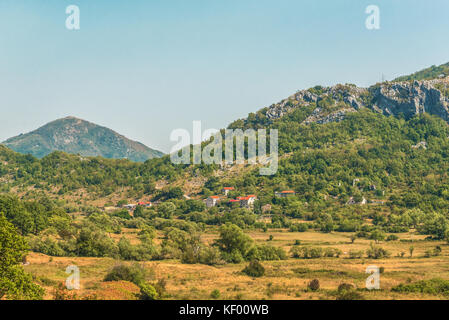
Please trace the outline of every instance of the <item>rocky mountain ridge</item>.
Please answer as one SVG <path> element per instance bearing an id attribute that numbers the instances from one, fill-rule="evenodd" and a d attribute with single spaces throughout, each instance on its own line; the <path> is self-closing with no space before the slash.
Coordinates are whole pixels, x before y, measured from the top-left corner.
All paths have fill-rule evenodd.
<path id="1" fill-rule="evenodd" d="M 322 87 L 318 86 L 310 89 L 299 91 L 288 98 L 267 108 L 265 116 L 272 121 L 278 119 L 291 112 L 296 108 L 301 107 L 316 106 L 304 122 L 305 124 L 314 123 L 325 123 L 342 120 L 348 112 L 355 112 L 363 108 L 369 108 L 385 115 L 403 116 L 407 118 L 426 112 L 440 117 L 449 123 L 449 77 L 420 81 L 416 80 L 395 82 L 383 82 L 367 88 L 360 88 L 350 84 L 343 85 L 339 84 L 331 87 Z"/>

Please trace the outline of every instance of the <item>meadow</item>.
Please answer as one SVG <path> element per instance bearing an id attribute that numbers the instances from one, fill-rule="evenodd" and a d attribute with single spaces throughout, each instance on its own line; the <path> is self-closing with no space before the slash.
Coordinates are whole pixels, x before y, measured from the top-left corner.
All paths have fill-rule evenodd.
<path id="1" fill-rule="evenodd" d="M 390 258 L 376 259 L 361 258 L 352 260 L 347 253 L 351 250 L 366 250 L 371 246 L 372 240 L 358 239 L 351 243 L 350 233 L 290 232 L 280 229 L 267 232 L 253 231 L 247 233 L 257 242 L 261 244 L 268 242 L 273 246 L 282 247 L 288 252 L 298 239 L 302 246 L 314 246 L 339 248 L 343 254 L 338 258 L 296 259 L 290 257 L 286 260 L 274 261 L 264 261 L 265 275 L 254 279 L 242 272 L 248 262 L 213 266 L 198 264 L 183 264 L 177 259 L 159 261 L 139 262 L 129 261 L 125 264 L 137 263 L 146 269 L 146 280 L 150 283 L 164 283 L 164 299 L 196 300 L 201 299 L 222 299 L 240 300 L 254 299 L 261 300 L 268 299 L 281 300 L 301 299 L 338 299 L 338 286 L 344 283 L 354 285 L 361 299 L 448 299 L 446 293 L 396 292 L 391 289 L 399 285 L 437 278 L 449 280 L 449 248 L 446 242 L 425 240 L 423 236 L 412 233 L 399 234 L 399 240 L 382 242 L 377 244 L 391 253 Z M 120 262 L 111 258 L 51 257 L 37 253 L 30 253 L 27 258 L 29 264 L 25 266 L 25 270 L 31 273 L 36 281 L 46 289 L 45 299 L 53 299 L 55 288 L 69 276 L 64 272 L 68 265 L 77 265 L 80 270 L 80 290 L 75 290 L 78 297 L 93 296 L 97 299 L 138 299 L 139 288 L 130 282 L 122 281 L 107 282 L 103 280 L 109 271 Z M 380 290 L 366 290 L 365 285 L 367 277 L 366 268 L 373 265 L 383 268 L 380 277 Z M 217 231 L 210 229 L 202 235 L 203 242 L 211 242 L 217 238 Z M 319 279 L 320 288 L 314 292 L 307 286 L 312 279 Z M 437 247 L 443 248 L 439 256 L 426 257 L 426 252 Z M 127 230 L 127 236 L 133 238 L 132 230 Z M 414 249 L 412 258 L 409 251 L 412 245 Z"/>

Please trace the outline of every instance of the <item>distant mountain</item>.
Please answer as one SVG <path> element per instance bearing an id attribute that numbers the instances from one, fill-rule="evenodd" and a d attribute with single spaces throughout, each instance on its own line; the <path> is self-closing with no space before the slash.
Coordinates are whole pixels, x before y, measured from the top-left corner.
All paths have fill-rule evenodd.
<path id="1" fill-rule="evenodd" d="M 77 154 L 84 156 L 98 156 L 119 159 L 124 158 L 138 162 L 142 162 L 152 158 L 157 158 L 163 156 L 162 152 L 151 149 L 141 143 L 128 139 L 112 130 L 78 118 L 72 117 L 66 117 L 49 123 L 29 133 L 19 135 L 6 140 L 3 144 L 14 151 L 25 154 L 31 154 L 39 158 L 43 157 L 54 151 L 63 151 L 68 153 Z"/>

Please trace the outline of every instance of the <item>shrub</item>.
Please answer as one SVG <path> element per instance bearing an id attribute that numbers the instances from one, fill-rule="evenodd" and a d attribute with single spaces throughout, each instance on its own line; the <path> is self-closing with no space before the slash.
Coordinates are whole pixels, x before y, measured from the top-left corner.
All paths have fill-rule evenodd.
<path id="1" fill-rule="evenodd" d="M 290 252 L 292 256 L 292 257 L 296 258 L 313 259 L 320 258 L 324 255 L 324 250 L 320 247 L 301 247 L 295 246 L 291 248 Z M 336 251 L 334 254 L 337 253 Z"/>
<path id="2" fill-rule="evenodd" d="M 336 257 L 338 258 L 342 253 L 342 251 L 336 248 L 325 248 L 324 251 L 324 257 Z"/>
<path id="3" fill-rule="evenodd" d="M 158 298 L 160 299 L 165 295 L 166 289 L 166 280 L 164 279 L 159 279 L 157 283 L 154 285 L 153 285 L 156 290 L 157 294 L 158 294 Z"/>
<path id="4" fill-rule="evenodd" d="M 319 280 L 318 279 L 315 279 L 311 280 L 308 284 L 308 289 L 312 291 L 316 291 L 319 290 L 320 286 Z"/>
<path id="5" fill-rule="evenodd" d="M 336 300 L 364 300 L 364 298 L 360 293 L 353 289 L 348 289 L 350 290 L 342 290 L 337 292 Z"/>
<path id="6" fill-rule="evenodd" d="M 246 257 L 249 260 L 270 261 L 277 260 L 285 260 L 287 259 L 287 255 L 283 249 L 279 247 L 275 247 L 266 245 L 261 245 L 259 246 L 255 246 L 250 249 Z"/>
<path id="7" fill-rule="evenodd" d="M 213 299 L 219 299 L 220 297 L 220 291 L 217 289 L 216 289 L 212 291 L 210 297 Z"/>
<path id="8" fill-rule="evenodd" d="M 399 239 L 399 237 L 395 235 L 391 234 L 393 235 L 389 235 L 386 239 L 388 241 L 395 241 Z"/>
<path id="9" fill-rule="evenodd" d="M 349 258 L 352 259 L 359 259 L 363 257 L 364 252 L 362 251 L 350 250 L 349 253 Z"/>
<path id="10" fill-rule="evenodd" d="M 427 250 L 425 253 L 425 257 L 430 257 L 437 256 L 441 255 L 442 249 L 440 246 L 436 246 L 433 250 Z"/>
<path id="11" fill-rule="evenodd" d="M 252 260 L 247 267 L 246 267 L 241 271 L 251 277 L 261 277 L 263 276 L 265 272 L 265 268 L 263 266 L 260 262 L 256 260 Z"/>
<path id="12" fill-rule="evenodd" d="M 354 287 L 352 284 L 347 283 L 343 283 L 338 286 L 338 291 L 351 290 L 355 288 Z"/>
<path id="13" fill-rule="evenodd" d="M 143 300 L 157 300 L 159 296 L 155 288 L 151 285 L 147 283 L 142 283 L 140 286 L 140 299 Z"/>
<path id="14" fill-rule="evenodd" d="M 367 255 L 368 258 L 377 259 L 387 258 L 391 255 L 390 254 L 387 250 L 377 246 L 371 245 L 370 249 L 369 249 L 366 251 Z"/>
<path id="15" fill-rule="evenodd" d="M 309 224 L 307 223 L 299 223 L 297 224 L 292 224 L 289 229 L 290 232 L 304 232 L 308 230 L 309 228 Z"/>
<path id="16" fill-rule="evenodd" d="M 416 281 L 418 282 L 407 284 L 401 284 L 391 289 L 392 291 L 397 292 L 417 293 L 438 294 L 445 293 L 449 293 L 449 280 L 445 280 L 438 278 L 433 278 L 435 279 Z"/>
<path id="17" fill-rule="evenodd" d="M 136 264 L 130 266 L 123 264 L 119 264 L 114 266 L 110 272 L 108 273 L 104 279 L 104 281 L 118 281 L 122 280 L 131 282 L 139 286 L 144 282 L 146 273 L 144 268 Z"/>
<path id="18" fill-rule="evenodd" d="M 211 265 L 223 264 L 224 262 L 221 258 L 220 252 L 217 248 L 213 247 L 204 247 L 200 252 L 199 259 L 200 264 Z"/>

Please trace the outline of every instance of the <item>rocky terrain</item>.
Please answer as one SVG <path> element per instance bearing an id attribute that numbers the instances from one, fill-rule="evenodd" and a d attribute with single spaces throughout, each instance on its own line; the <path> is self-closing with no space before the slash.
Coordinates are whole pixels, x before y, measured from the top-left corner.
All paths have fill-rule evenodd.
<path id="1" fill-rule="evenodd" d="M 325 88 L 320 86 L 300 91 L 279 103 L 270 106 L 266 112 L 266 117 L 271 120 L 277 119 L 299 107 L 316 106 L 304 122 L 306 124 L 315 122 L 320 124 L 342 120 L 348 112 L 354 112 L 363 108 L 369 108 L 385 115 L 403 116 L 408 119 L 415 115 L 426 112 L 440 117 L 449 123 L 449 77 L 429 80 L 419 80 L 385 82 L 377 84 L 368 88 L 360 88 L 353 85 L 339 85 Z"/>

